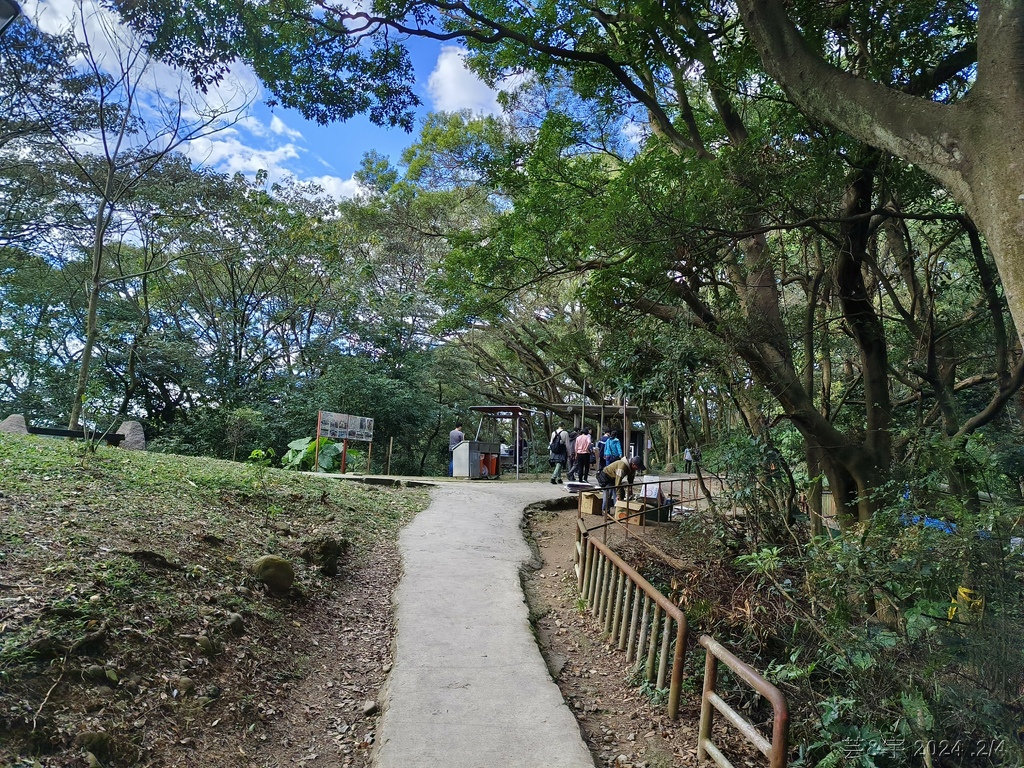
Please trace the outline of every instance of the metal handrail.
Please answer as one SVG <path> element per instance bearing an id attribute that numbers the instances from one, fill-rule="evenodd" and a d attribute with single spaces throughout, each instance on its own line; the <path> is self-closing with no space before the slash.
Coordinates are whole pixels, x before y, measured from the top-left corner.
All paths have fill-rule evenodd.
<path id="1" fill-rule="evenodd" d="M 620 486 L 619 490 L 628 489 L 633 495 L 633 500 L 645 502 L 653 508 L 664 506 L 669 503 L 673 505 L 692 505 L 696 507 L 707 501 L 707 497 L 701 487 L 701 481 L 695 476 L 685 478 L 668 478 L 649 481 L 638 480 L 631 484 Z M 720 498 L 724 489 L 724 483 L 720 478 L 705 476 L 702 481 L 714 500 Z M 594 485 L 590 492 L 603 493 L 611 490 L 613 486 L 604 486 Z M 735 512 L 735 502 L 729 499 Z M 658 490 L 652 493 L 655 486 Z"/>
<path id="2" fill-rule="evenodd" d="M 711 739 L 714 714 L 716 709 L 768 758 L 770 768 L 783 768 L 787 765 L 789 720 L 786 700 L 781 691 L 709 635 L 703 635 L 698 642 L 707 649 L 698 741 L 698 761 L 711 757 L 716 764 L 725 768 L 732 768 L 732 764 L 714 744 Z M 769 701 L 773 708 L 773 721 L 772 738 L 769 742 L 755 727 L 752 723 L 733 709 L 715 692 L 718 660 L 724 662 L 736 675 Z"/>
<path id="3" fill-rule="evenodd" d="M 585 523 L 578 518 L 577 535 L 578 588 L 610 641 L 626 653 L 626 660 L 629 664 L 645 656 L 644 678 L 659 689 L 665 688 L 668 679 L 668 696 L 667 713 L 672 720 L 677 719 L 687 636 L 687 622 L 683 612 L 603 543 L 589 537 Z M 669 653 L 673 656 L 669 670 Z M 674 623 L 674 649 L 672 627 Z"/>
<path id="4" fill-rule="evenodd" d="M 590 529 L 585 521 L 581 503 L 578 510 L 574 562 L 579 592 L 611 641 L 617 643 L 618 650 L 625 650 L 627 664 L 646 655 L 645 679 L 660 689 L 665 687 L 671 643 L 670 634 L 672 622 L 677 624 L 669 687 L 668 716 L 677 720 L 687 633 L 685 614 L 603 543 L 590 537 L 590 532 L 601 529 L 606 535 L 608 526 L 622 520 L 611 520 Z M 788 758 L 788 708 L 784 695 L 757 672 L 708 635 L 703 635 L 699 641 L 707 650 L 698 742 L 698 759 L 710 757 L 721 767 L 733 768 L 729 761 L 710 739 L 715 708 L 770 760 L 769 768 L 785 768 Z M 715 691 L 719 659 L 772 704 L 774 715 L 772 741 L 768 741 L 752 724 L 728 705 Z"/>

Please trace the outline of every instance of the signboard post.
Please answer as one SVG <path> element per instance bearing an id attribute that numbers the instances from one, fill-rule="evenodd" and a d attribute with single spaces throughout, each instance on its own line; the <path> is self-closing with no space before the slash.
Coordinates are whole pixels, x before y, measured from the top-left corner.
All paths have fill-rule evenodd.
<path id="1" fill-rule="evenodd" d="M 315 457 L 316 471 L 319 471 L 319 439 L 324 436 L 330 439 L 343 441 L 341 472 L 345 473 L 346 467 L 348 442 L 350 439 L 368 441 L 372 452 L 373 427 L 375 422 L 372 418 L 322 411 L 318 411 L 318 418 Z"/>

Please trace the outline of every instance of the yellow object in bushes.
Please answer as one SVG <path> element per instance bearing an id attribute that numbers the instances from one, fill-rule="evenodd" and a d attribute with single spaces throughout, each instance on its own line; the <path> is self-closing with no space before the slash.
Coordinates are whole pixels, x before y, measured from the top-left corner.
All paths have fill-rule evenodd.
<path id="1" fill-rule="evenodd" d="M 960 585 L 957 590 L 956 596 L 952 601 L 948 613 L 948 619 L 953 620 L 959 615 L 961 623 L 972 623 L 982 617 L 984 610 L 984 596 L 975 590 Z"/>

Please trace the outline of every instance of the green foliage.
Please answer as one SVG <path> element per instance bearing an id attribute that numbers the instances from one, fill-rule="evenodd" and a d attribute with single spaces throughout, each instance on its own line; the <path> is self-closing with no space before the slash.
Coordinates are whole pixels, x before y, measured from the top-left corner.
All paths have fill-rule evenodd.
<path id="1" fill-rule="evenodd" d="M 282 458 L 282 467 L 289 470 L 333 472 L 340 468 L 342 445 L 335 442 L 325 437 L 321 437 L 315 440 L 311 438 L 301 438 L 293 441 L 288 444 L 289 449 Z"/>
<path id="2" fill-rule="evenodd" d="M 256 449 L 251 452 L 248 458 L 248 463 L 253 473 L 253 486 L 255 490 L 255 495 L 264 509 L 264 524 L 266 525 L 271 515 L 272 508 L 269 499 L 268 469 L 271 465 L 275 457 L 274 449 Z"/>
<path id="3" fill-rule="evenodd" d="M 266 420 L 263 412 L 247 407 L 232 409 L 228 416 L 225 436 L 232 448 L 232 461 L 236 457 L 238 448 L 255 439 L 266 430 Z M 249 459 L 252 460 L 252 452 Z"/>
<path id="4" fill-rule="evenodd" d="M 765 547 L 756 552 L 736 557 L 736 562 L 738 566 L 749 569 L 754 573 L 762 575 L 772 574 L 778 571 L 781 565 L 781 555 L 782 549 L 778 547 Z"/>

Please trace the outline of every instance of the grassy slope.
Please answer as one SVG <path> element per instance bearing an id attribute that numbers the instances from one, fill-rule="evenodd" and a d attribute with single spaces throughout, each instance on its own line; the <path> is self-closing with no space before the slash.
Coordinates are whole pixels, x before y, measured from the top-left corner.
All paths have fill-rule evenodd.
<path id="1" fill-rule="evenodd" d="M 161 730 L 178 732 L 203 709 L 246 710 L 236 691 L 252 690 L 274 670 L 277 680 L 290 675 L 289 666 L 302 662 L 279 650 L 279 640 L 301 616 L 329 598 L 336 583 L 298 556 L 305 542 L 318 537 L 346 539 L 353 545 L 341 569 L 356 567 L 377 540 L 394 540 L 401 525 L 426 504 L 425 492 L 379 488 L 274 470 L 260 471 L 238 463 L 100 448 L 96 454 L 84 454 L 79 443 L 0 434 L 0 766 L 34 764 L 26 757 L 37 754 L 46 765 L 80 764 L 86 749 L 99 754 L 107 765 L 160 764 Z M 287 600 L 267 595 L 247 572 L 248 564 L 263 554 L 280 554 L 295 564 L 297 591 Z M 245 635 L 233 637 L 226 624 L 230 612 L 244 616 Z M 182 676 L 193 682 L 195 691 L 186 696 L 179 690 Z"/>

